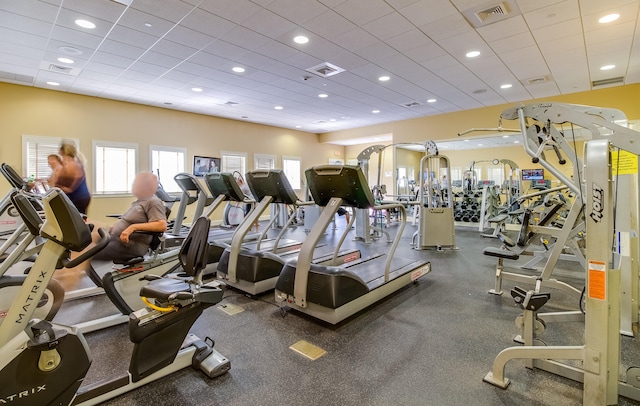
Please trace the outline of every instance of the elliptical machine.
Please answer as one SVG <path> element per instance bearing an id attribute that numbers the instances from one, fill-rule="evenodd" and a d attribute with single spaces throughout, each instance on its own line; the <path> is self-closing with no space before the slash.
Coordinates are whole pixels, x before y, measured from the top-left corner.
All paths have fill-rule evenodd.
<path id="1" fill-rule="evenodd" d="M 202 340 L 188 332 L 203 310 L 222 300 L 222 292 L 219 288 L 202 285 L 201 272 L 207 261 L 209 219 L 200 218 L 195 222 L 180 251 L 180 261 L 188 279 L 174 279 L 148 276 L 149 283 L 141 289 L 140 294 L 149 307 L 131 313 L 129 323 L 130 338 L 134 345 L 128 372 L 122 376 L 79 388 L 92 362 L 87 344 L 81 332 L 74 328 L 31 318 L 57 266 L 73 267 L 93 256 L 109 242 L 109 233 L 103 229 L 98 230 L 101 239 L 98 244 L 71 261 L 67 259 L 70 251 L 81 251 L 91 243 L 91 230 L 63 192 L 53 188 L 43 199 L 46 219 L 39 233 L 47 240 L 0 328 L 0 381 L 4 383 L 0 389 L 0 399 L 18 405 L 64 405 L 95 404 L 122 394 L 188 366 L 200 369 L 212 378 L 226 373 L 230 368 L 230 362 L 215 350 L 211 339 Z M 17 196 L 14 202 L 18 210 L 28 210 L 31 204 Z"/>

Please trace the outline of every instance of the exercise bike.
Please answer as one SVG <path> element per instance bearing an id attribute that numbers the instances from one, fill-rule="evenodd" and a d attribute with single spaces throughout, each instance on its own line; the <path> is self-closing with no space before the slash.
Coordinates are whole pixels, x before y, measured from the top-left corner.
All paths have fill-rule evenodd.
<path id="1" fill-rule="evenodd" d="M 201 370 L 212 378 L 226 373 L 230 368 L 230 362 L 213 348 L 213 341 L 208 338 L 202 340 L 188 332 L 203 310 L 222 300 L 222 289 L 202 284 L 201 273 L 207 262 L 209 219 L 200 218 L 195 222 L 180 251 L 180 261 L 187 279 L 175 279 L 147 276 L 148 283 L 139 292 L 149 307 L 131 313 L 129 323 L 130 340 L 135 344 L 127 374 L 80 388 L 92 361 L 87 343 L 81 332 L 74 328 L 32 318 L 38 301 L 43 297 L 47 284 L 58 266 L 74 267 L 92 257 L 109 243 L 109 233 L 104 229 L 99 229 L 100 242 L 73 260 L 68 260 L 70 251 L 80 252 L 91 243 L 91 230 L 66 196 L 57 189 L 52 189 L 43 199 L 46 219 L 40 230 L 40 235 L 47 239 L 34 265 L 0 328 L 0 398 L 3 402 L 18 405 L 64 405 L 97 404 L 129 391 L 188 366 Z M 18 210 L 29 210 L 30 204 L 18 194 L 14 202 Z"/>

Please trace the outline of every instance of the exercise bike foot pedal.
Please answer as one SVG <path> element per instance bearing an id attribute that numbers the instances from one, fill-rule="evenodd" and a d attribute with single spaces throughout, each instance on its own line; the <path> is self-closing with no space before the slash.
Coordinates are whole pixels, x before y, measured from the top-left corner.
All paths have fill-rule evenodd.
<path id="1" fill-rule="evenodd" d="M 503 378 L 505 379 L 501 381 L 500 380 L 496 380 L 493 375 L 493 372 L 489 372 L 484 378 L 483 376 L 483 381 L 491 384 L 497 387 L 502 389 L 506 389 L 509 385 L 511 381 L 507 378 Z"/>
<path id="2" fill-rule="evenodd" d="M 492 289 L 488 291 L 488 293 L 494 295 L 501 296 L 503 295 L 503 291 L 501 290 L 502 291 L 497 291 L 494 289 Z"/>

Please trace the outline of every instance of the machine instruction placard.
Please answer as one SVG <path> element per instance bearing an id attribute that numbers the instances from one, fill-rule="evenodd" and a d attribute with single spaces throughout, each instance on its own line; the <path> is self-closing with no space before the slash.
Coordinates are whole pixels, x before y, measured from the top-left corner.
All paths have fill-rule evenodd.
<path id="1" fill-rule="evenodd" d="M 638 173 L 638 156 L 628 151 L 621 150 L 619 151 L 611 151 L 612 167 L 612 173 L 619 175 L 625 175 L 634 174 Z"/>
<path id="2" fill-rule="evenodd" d="M 593 299 L 606 300 L 606 266 L 605 262 L 592 260 L 589 260 L 588 267 L 588 297 Z"/>

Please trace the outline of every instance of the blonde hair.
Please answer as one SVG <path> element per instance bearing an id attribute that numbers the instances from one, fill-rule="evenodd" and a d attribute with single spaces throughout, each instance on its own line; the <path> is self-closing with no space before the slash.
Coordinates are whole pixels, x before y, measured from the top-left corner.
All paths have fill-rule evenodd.
<path id="1" fill-rule="evenodd" d="M 68 156 L 72 158 L 77 159 L 83 166 L 86 164 L 86 160 L 84 156 L 77 148 L 74 142 L 70 140 L 62 140 L 59 151 L 61 156 Z"/>

